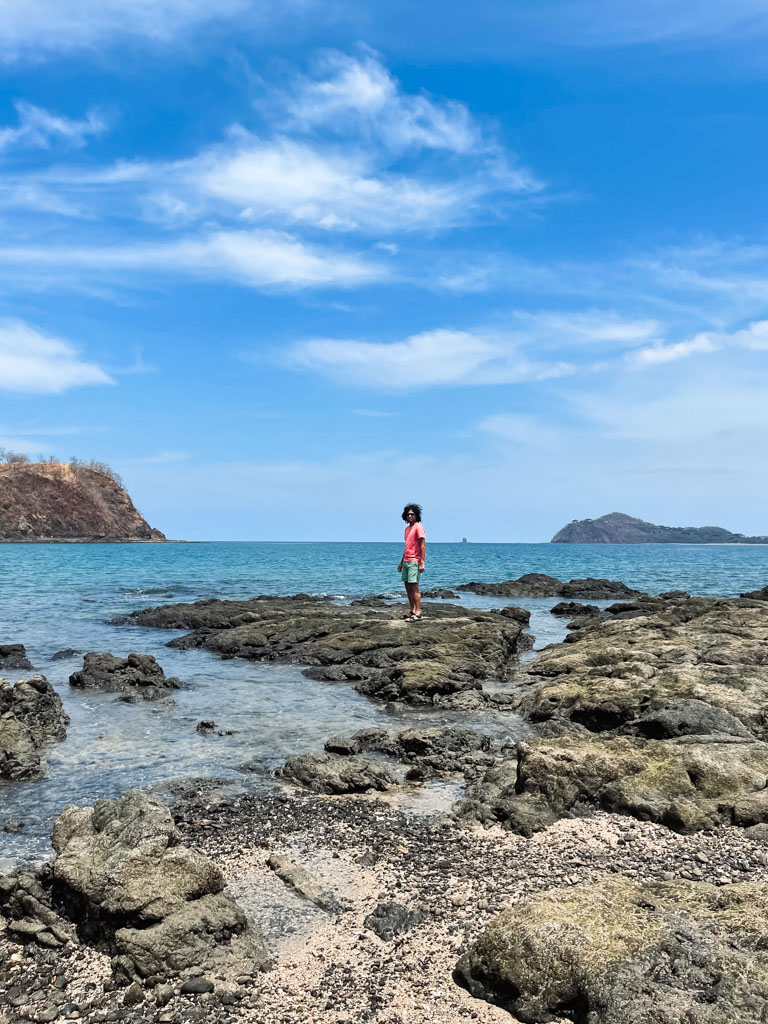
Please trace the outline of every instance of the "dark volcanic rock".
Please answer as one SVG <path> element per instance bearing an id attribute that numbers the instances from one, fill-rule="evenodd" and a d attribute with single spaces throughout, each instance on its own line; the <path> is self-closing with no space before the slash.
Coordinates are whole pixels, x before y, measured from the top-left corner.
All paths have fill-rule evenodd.
<path id="1" fill-rule="evenodd" d="M 6 644 L 0 646 L 0 670 L 31 669 L 32 666 L 27 657 L 25 648 L 23 644 Z"/>
<path id="2" fill-rule="evenodd" d="M 180 688 L 181 682 L 175 677 L 167 678 L 153 656 L 130 653 L 128 658 L 120 658 L 108 653 L 87 653 L 84 658 L 83 668 L 70 676 L 69 681 L 72 687 L 110 693 L 119 692 L 129 701 L 151 701 L 169 696 L 172 691 Z"/>
<path id="3" fill-rule="evenodd" d="M 68 807 L 57 820 L 52 839 L 56 857 L 37 877 L 23 872 L 0 879 L 0 901 L 12 932 L 24 926 L 39 943 L 39 929 L 49 929 L 58 945 L 73 939 L 76 927 L 80 941 L 106 944 L 115 955 L 113 963 L 116 979 L 121 983 L 175 974 L 193 967 L 217 972 L 225 968 L 250 971 L 266 966 L 268 955 L 261 938 L 225 889 L 221 872 L 207 857 L 183 845 L 167 807 L 142 793 L 130 792 L 120 799 L 99 801 L 91 808 Z"/>
<path id="4" fill-rule="evenodd" d="M 411 910 L 399 903 L 392 901 L 380 904 L 369 914 L 364 919 L 363 926 L 372 931 L 383 941 L 391 941 L 396 936 L 412 929 L 427 920 L 427 916 L 423 911 Z"/>
<path id="5" fill-rule="evenodd" d="M 50 740 L 64 740 L 69 719 L 63 711 L 61 699 L 43 675 L 35 675 L 12 686 L 6 680 L 0 679 L 0 778 L 15 780 L 43 778 L 44 772 L 41 749 Z"/>
<path id="6" fill-rule="evenodd" d="M 410 765 L 416 765 L 422 770 L 421 777 L 426 777 L 426 773 L 461 773 L 472 776 L 493 763 L 495 757 L 490 736 L 456 726 L 440 729 L 415 728 L 402 731 L 398 734 L 391 734 L 387 730 L 374 728 L 361 730 L 349 737 L 337 736 L 329 738 L 324 745 L 327 752 L 348 756 L 358 754 L 364 751 L 375 751 L 386 754 Z"/>
<path id="7" fill-rule="evenodd" d="M 306 665 L 305 674 L 322 681 L 351 681 L 359 692 L 378 700 L 430 705 L 449 695 L 482 688 L 482 680 L 504 680 L 515 672 L 519 651 L 529 649 L 533 639 L 523 631 L 525 613 L 506 615 L 461 608 L 451 604 L 430 606 L 429 616 L 416 625 L 403 622 L 401 606 L 364 607 L 340 606 L 301 596 L 294 598 L 258 598 L 243 602 L 210 601 L 166 606 L 134 613 L 126 621 L 163 628 L 193 628 L 194 632 L 170 642 L 169 646 L 182 649 L 201 647 L 224 656 Z"/>
<path id="8" fill-rule="evenodd" d="M 344 756 L 325 752 L 302 754 L 289 759 L 283 767 L 282 772 L 283 776 L 298 783 L 313 792 L 334 795 L 364 792 L 370 789 L 386 790 L 394 786 L 394 779 L 384 768 L 358 756 Z"/>
<path id="9" fill-rule="evenodd" d="M 469 591 L 483 595 L 505 597 L 545 597 L 558 596 L 566 598 L 580 598 L 598 600 L 637 596 L 641 593 L 618 581 L 591 578 L 575 579 L 565 582 L 546 574 L 528 573 L 517 579 L 496 583 L 469 582 L 456 588 L 460 591 Z"/>
<path id="10" fill-rule="evenodd" d="M 67 648 L 55 652 L 52 656 L 52 661 L 63 660 L 79 655 L 83 652 L 78 650 Z"/>
<path id="11" fill-rule="evenodd" d="M 455 591 L 443 588 L 437 588 L 431 590 L 421 591 L 422 598 L 429 599 L 453 600 L 458 598 L 459 596 Z"/>
<path id="12" fill-rule="evenodd" d="M 678 881 L 640 884 L 615 876 L 598 883 L 544 892 L 501 912 L 458 962 L 455 977 L 476 996 L 499 1004 L 527 1024 L 562 1018 L 599 1024 L 723 1024 L 737 1020 L 746 1024 L 763 1024 L 768 1003 L 768 887 L 764 882 L 717 887 L 704 883 Z"/>
<path id="13" fill-rule="evenodd" d="M 768 605 L 758 601 L 690 597 L 677 593 L 612 606 L 610 618 L 590 618 L 562 644 L 546 647 L 528 666 L 528 674 L 511 693 L 512 708 L 543 731 L 543 736 L 518 746 L 517 757 L 491 767 L 483 778 L 470 787 L 455 813 L 530 835 L 564 816 L 578 816 L 599 808 L 654 821 L 684 833 L 726 825 L 751 826 L 768 820 Z"/>
<path id="14" fill-rule="evenodd" d="M 560 617 L 567 617 L 572 618 L 578 616 L 586 616 L 591 617 L 599 615 L 600 610 L 597 606 L 574 601 L 562 601 L 550 609 L 551 614 Z"/>
<path id="15" fill-rule="evenodd" d="M 768 585 L 759 590 L 744 593 L 740 595 L 743 598 L 751 599 L 755 600 L 768 601 Z"/>

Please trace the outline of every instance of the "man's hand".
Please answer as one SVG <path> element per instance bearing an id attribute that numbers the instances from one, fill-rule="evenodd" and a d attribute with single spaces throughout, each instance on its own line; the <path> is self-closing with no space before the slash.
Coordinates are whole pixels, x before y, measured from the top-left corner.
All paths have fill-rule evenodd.
<path id="1" fill-rule="evenodd" d="M 425 570 L 425 563 L 422 561 L 420 561 L 418 567 L 419 572 L 424 572 Z"/>
<path id="2" fill-rule="evenodd" d="M 397 571 L 400 572 L 402 571 L 403 564 L 402 559 L 398 566 Z"/>

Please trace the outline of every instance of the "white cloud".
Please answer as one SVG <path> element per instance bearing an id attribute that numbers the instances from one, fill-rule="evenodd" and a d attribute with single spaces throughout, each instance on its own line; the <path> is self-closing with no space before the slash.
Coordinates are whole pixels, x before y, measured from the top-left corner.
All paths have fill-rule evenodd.
<path id="1" fill-rule="evenodd" d="M 290 125 L 305 129 L 322 126 L 336 133 L 363 134 L 371 143 L 397 149 L 424 148 L 466 153 L 484 147 L 480 129 L 465 105 L 454 101 L 433 99 L 423 94 L 416 95 L 404 93 L 397 81 L 385 67 L 378 56 L 370 51 L 358 58 L 334 50 L 325 53 L 315 66 L 315 77 L 299 77 L 284 100 Z"/>
<path id="2" fill-rule="evenodd" d="M 408 337 L 403 341 L 391 343 L 329 339 L 314 339 L 295 344 L 284 357 L 291 366 L 323 373 L 347 384 L 384 390 L 419 390 L 436 386 L 483 385 L 545 379 L 570 373 L 573 368 L 567 363 L 532 363 L 519 353 L 514 340 L 496 335 L 444 329 L 437 329 Z"/>
<path id="3" fill-rule="evenodd" d="M 24 56 L 38 57 L 44 53 L 96 48 L 126 37 L 141 38 L 158 43 L 176 42 L 187 31 L 198 26 L 247 13 L 250 20 L 279 15 L 281 6 L 266 0 L 218 0 L 215 4 L 207 0 L 3 0 L 0 24 L 0 53 L 9 59 Z M 290 11 L 309 4 L 284 0 Z"/>
<path id="4" fill-rule="evenodd" d="M 659 344 L 638 350 L 629 356 L 630 365 L 644 367 L 677 361 L 692 355 L 717 351 L 720 346 L 708 334 L 700 334 L 689 340 L 668 344 Z"/>
<path id="5" fill-rule="evenodd" d="M 53 140 L 59 140 L 76 147 L 83 146 L 89 136 L 101 134 L 107 129 L 107 123 L 96 111 L 90 111 L 84 120 L 74 120 L 51 112 L 23 101 L 17 101 L 15 105 L 18 116 L 18 125 L 14 127 L 8 126 L 0 128 L 0 151 L 11 148 L 42 149 L 49 149 Z"/>
<path id="6" fill-rule="evenodd" d="M 132 271 L 138 281 L 150 271 L 153 276 L 189 274 L 214 280 L 229 279 L 254 287 L 280 287 L 295 288 L 332 286 L 349 287 L 388 277 L 386 269 L 357 255 L 309 245 L 288 234 L 268 231 L 220 231 L 201 236 L 188 236 L 172 242 L 138 242 L 128 246 L 19 248 L 0 249 L 0 263 L 16 270 L 23 265 L 31 267 L 38 281 L 62 271 L 88 268 L 91 278 L 96 272 L 109 275 L 116 271 Z"/>
<path id="7" fill-rule="evenodd" d="M 26 323 L 16 320 L 0 321 L 0 389 L 13 392 L 45 394 L 59 393 L 74 386 L 114 383 L 111 379 L 98 365 L 81 360 L 75 347 L 66 341 L 46 335 Z"/>
<path id="8" fill-rule="evenodd" d="M 387 172 L 370 166 L 370 156 L 353 149 L 329 151 L 288 139 L 263 140 L 239 130 L 228 145 L 216 147 L 168 173 L 192 193 L 191 209 L 200 208 L 202 198 L 226 203 L 242 219 L 258 222 L 305 223 L 328 230 L 358 230 L 382 232 L 442 227 L 467 219 L 472 206 L 497 184 L 484 179 L 460 177 L 447 183 Z"/>

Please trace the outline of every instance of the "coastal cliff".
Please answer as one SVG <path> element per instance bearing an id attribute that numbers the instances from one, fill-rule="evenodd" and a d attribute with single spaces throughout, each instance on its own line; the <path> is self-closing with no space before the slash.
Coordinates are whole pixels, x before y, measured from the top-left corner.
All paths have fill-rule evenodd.
<path id="1" fill-rule="evenodd" d="M 693 527 L 670 527 L 653 524 L 622 513 L 611 513 L 595 519 L 574 520 L 555 534 L 551 543 L 610 543 L 631 544 L 654 543 L 721 544 L 768 544 L 768 536 L 748 537 L 716 526 Z"/>
<path id="2" fill-rule="evenodd" d="M 0 542 L 40 542 L 45 541 L 90 542 L 161 542 L 166 540 L 164 534 L 150 526 L 138 512 L 125 489 L 107 473 L 84 466 L 51 462 L 31 463 L 0 464 Z"/>

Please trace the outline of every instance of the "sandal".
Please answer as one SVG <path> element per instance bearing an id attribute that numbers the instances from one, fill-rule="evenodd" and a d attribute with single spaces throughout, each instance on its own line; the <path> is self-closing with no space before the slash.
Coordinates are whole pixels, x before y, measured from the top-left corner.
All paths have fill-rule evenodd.
<path id="1" fill-rule="evenodd" d="M 422 615 L 411 614 L 405 618 L 405 622 L 416 622 L 421 621 Z"/>

